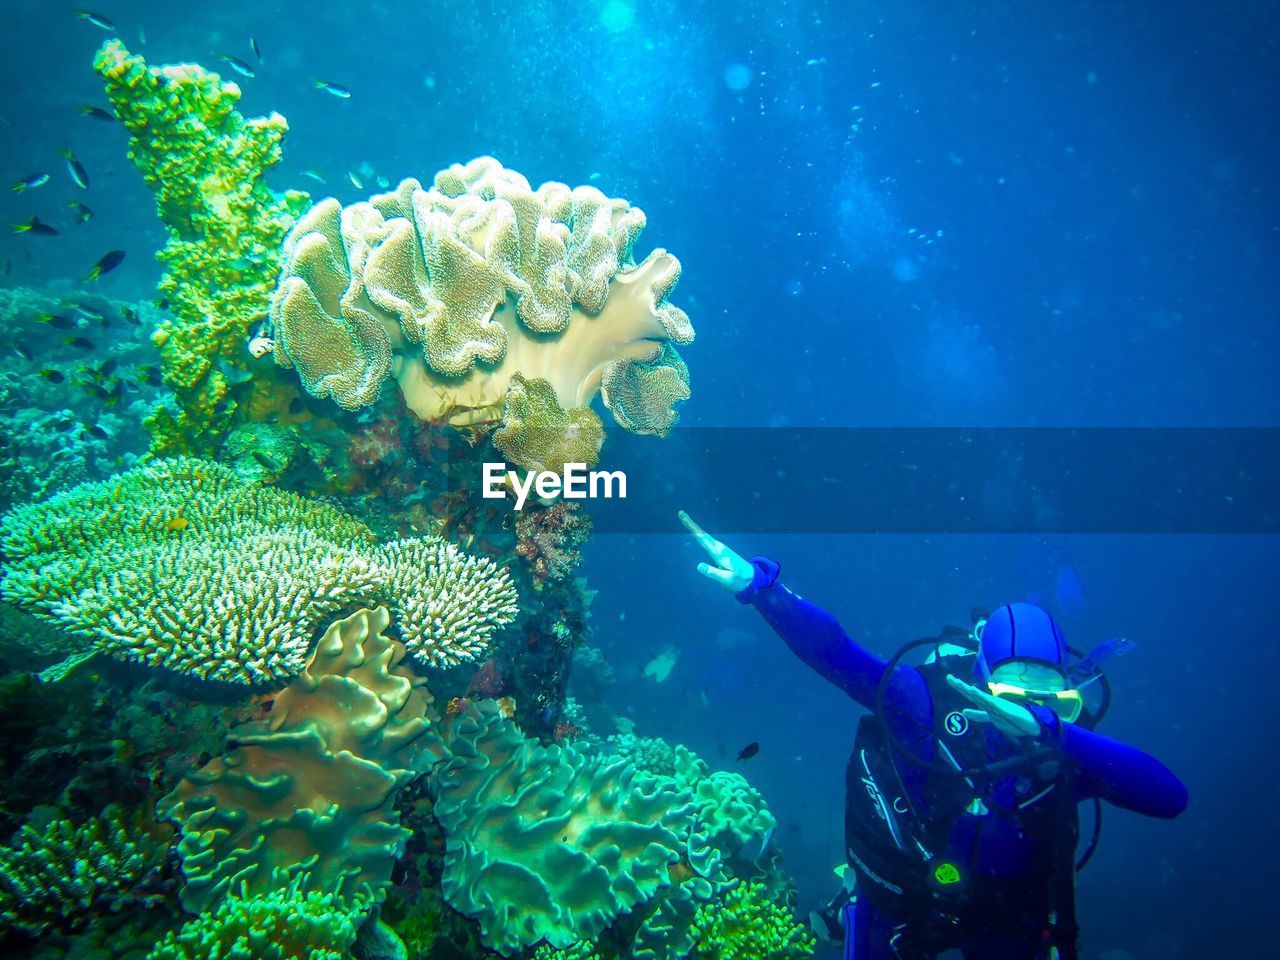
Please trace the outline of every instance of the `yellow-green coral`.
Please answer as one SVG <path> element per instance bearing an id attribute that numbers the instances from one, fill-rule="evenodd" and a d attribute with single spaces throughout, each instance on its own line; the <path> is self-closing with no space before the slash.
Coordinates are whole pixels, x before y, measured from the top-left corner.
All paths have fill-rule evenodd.
<path id="1" fill-rule="evenodd" d="M 557 948 L 596 937 L 623 915 L 634 913 L 638 918 L 665 917 L 687 902 L 690 921 L 696 904 L 711 897 L 728 881 L 716 852 L 702 834 L 690 793 L 668 779 L 641 772 L 624 760 L 587 757 L 569 745 L 545 747 L 525 738 L 492 701 L 479 701 L 458 716 L 448 736 L 446 757 L 430 772 L 436 816 L 446 832 L 447 842 L 442 889 L 451 907 L 480 922 L 483 944 L 508 955 L 543 941 Z"/>
<path id="2" fill-rule="evenodd" d="M 469 558 L 435 536 L 378 545 L 369 528 L 331 505 L 240 478 L 233 469 L 203 460 L 179 458 L 138 468 L 102 482 L 83 484 L 42 502 L 19 507 L 0 519 L 0 541 L 10 562 L 0 596 L 84 639 L 86 648 L 203 678 L 248 684 L 286 681 L 300 671 L 314 636 L 336 616 L 361 604 L 390 603 L 395 611 L 411 653 L 428 665 L 448 665 L 481 656 L 494 630 L 514 618 L 517 608 L 508 573 L 488 560 Z"/>
<path id="3" fill-rule="evenodd" d="M 41 830 L 27 824 L 17 833 L 11 846 L 0 850 L 0 922 L 36 935 L 50 926 L 72 926 L 87 920 L 92 909 L 107 909 L 164 866 L 170 828 L 157 826 L 139 812 L 128 816 L 122 808 L 114 805 L 80 825 L 67 820 L 55 820 Z"/>
<path id="4" fill-rule="evenodd" d="M 309 889 L 304 875 L 258 896 L 238 895 L 226 899 L 210 912 L 203 913 L 178 931 L 170 933 L 149 954 L 147 960 L 343 960 L 356 937 L 360 917 L 338 896 Z"/>
<path id="5" fill-rule="evenodd" d="M 312 890 L 338 896 L 347 909 L 366 910 L 384 895 L 393 864 L 409 836 L 392 808 L 398 790 L 421 774 L 438 754 L 438 741 L 426 716 L 431 700 L 420 679 L 404 664 L 405 645 L 385 634 L 391 618 L 385 608 L 360 611 L 328 627 L 302 673 L 275 700 L 267 719 L 247 723 L 228 734 L 226 753 L 185 778 L 159 805 L 161 813 L 183 825 L 178 848 L 187 882 L 181 899 L 192 912 L 206 911 L 231 892 L 246 896 L 267 894 L 285 878 L 306 875 Z"/>
<path id="6" fill-rule="evenodd" d="M 590 408 L 580 407 L 567 411 L 561 406 L 550 382 L 545 379 L 526 380 L 523 375 L 515 373 L 508 388 L 502 426 L 493 434 L 493 443 L 510 461 L 528 470 L 562 472 L 566 463 L 581 463 L 589 467 L 596 465 L 604 437 L 603 426 L 599 418 Z"/>
<path id="7" fill-rule="evenodd" d="M 699 908 L 694 921 L 693 932 L 697 945 L 693 955 L 698 960 L 802 960 L 813 955 L 814 941 L 794 918 L 787 907 L 769 898 L 765 886 L 758 883 L 741 883 L 722 900 L 705 904 Z"/>
<path id="8" fill-rule="evenodd" d="M 498 420 L 514 374 L 546 382 L 564 411 L 590 406 L 609 363 L 653 360 L 665 354 L 663 344 L 692 342 L 694 332 L 685 313 L 665 300 L 681 273 L 677 259 L 659 249 L 637 265 L 631 249 L 646 220 L 641 211 L 592 187 L 548 183 L 534 190 L 525 178 L 487 156 L 441 171 L 430 188 L 408 179 L 393 191 L 344 208 L 333 198 L 321 201 L 299 220 L 285 244 L 285 263 L 271 308 L 279 340 L 276 361 L 297 367 L 306 390 L 352 409 L 371 403 L 384 376 L 396 377 L 408 406 L 422 419 L 464 426 Z M 684 399 L 664 382 L 661 398 L 628 402 L 631 408 Z M 633 377 L 632 388 L 646 391 L 648 379 Z M 629 430 L 643 418 L 625 416 L 619 419 Z M 655 422 L 673 419 L 668 406 L 667 416 L 648 415 Z"/>
<path id="9" fill-rule="evenodd" d="M 244 372 L 246 336 L 254 320 L 263 317 L 279 271 L 279 252 L 285 235 L 310 198 L 294 190 L 279 196 L 266 185 L 265 173 L 281 159 L 281 141 L 288 128 L 280 114 L 247 120 L 234 108 L 241 95 L 238 86 L 195 64 L 153 67 L 112 39 L 98 52 L 94 64 L 117 117 L 131 134 L 129 156 L 156 195 L 157 212 L 169 230 L 169 241 L 158 257 L 166 270 L 159 287 L 176 319 L 159 327 L 153 337 L 161 349 L 165 382 L 174 390 L 182 410 L 176 418 L 163 409 L 151 419 L 155 451 L 211 453 L 232 424 L 236 402 L 230 387 Z"/>

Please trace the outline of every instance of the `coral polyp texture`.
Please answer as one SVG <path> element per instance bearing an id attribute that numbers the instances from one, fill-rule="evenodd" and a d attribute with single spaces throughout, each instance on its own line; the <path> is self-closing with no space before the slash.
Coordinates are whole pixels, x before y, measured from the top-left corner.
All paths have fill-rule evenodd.
<path id="1" fill-rule="evenodd" d="M 4 924 L 35 935 L 50 927 L 73 927 L 88 921 L 91 911 L 117 908 L 128 898 L 147 900 L 142 889 L 150 877 L 160 872 L 166 859 L 170 827 L 156 825 L 140 812 L 129 814 L 117 806 L 110 806 L 98 816 L 78 825 L 67 820 L 54 820 L 42 830 L 26 824 L 14 837 L 11 847 L 0 849 L 0 919 Z"/>
<path id="2" fill-rule="evenodd" d="M 195 918 L 180 930 L 169 934 L 147 956 L 147 960 L 344 960 L 357 934 L 359 919 L 339 896 L 307 889 L 306 877 L 298 877 L 261 896 L 236 895 L 226 898 L 214 909 Z"/>
<path id="3" fill-rule="evenodd" d="M 39 503 L 18 507 L 0 519 L 0 543 L 9 562 L 0 595 L 41 618 L 59 624 L 82 643 L 79 653 L 93 651 L 206 679 L 253 685 L 285 682 L 300 672 L 314 637 L 337 616 L 363 605 L 390 603 L 412 656 L 427 666 L 447 666 L 482 655 L 495 629 L 514 619 L 518 606 L 508 573 L 488 560 L 468 557 L 436 536 L 381 545 L 366 525 L 330 504 L 242 479 L 229 468 L 205 460 L 178 458 L 156 462 L 103 481 L 79 485 Z"/>
<path id="4" fill-rule="evenodd" d="M 254 321 L 263 317 L 278 274 L 280 251 L 286 233 L 309 203 L 309 195 L 294 190 L 279 194 L 269 189 L 264 176 L 281 158 L 281 141 L 289 127 L 280 114 L 246 120 L 235 108 L 241 96 L 238 86 L 193 63 L 152 68 L 114 39 L 100 49 L 93 63 L 117 117 L 130 134 L 129 156 L 155 194 L 158 214 L 170 232 L 168 242 L 158 257 L 165 269 L 159 288 L 175 316 L 156 330 L 154 337 L 162 352 L 164 380 L 174 391 L 181 409 L 177 417 L 162 408 L 151 421 L 157 451 L 211 453 L 232 424 L 236 403 L 231 386 L 246 377 L 244 341 Z"/>
<path id="5" fill-rule="evenodd" d="M 410 178 L 393 191 L 344 208 L 335 198 L 321 201 L 300 219 L 285 242 L 285 264 L 270 308 L 280 345 L 276 361 L 296 368 L 306 390 L 353 410 L 371 403 L 388 375 L 397 379 L 408 407 L 424 420 L 467 426 L 499 420 L 514 375 L 543 382 L 563 411 L 588 406 L 606 380 L 612 383 L 630 412 L 618 419 L 626 429 L 665 434 L 674 419 L 669 405 L 687 396 L 687 375 L 670 345 L 691 343 L 694 332 L 685 313 L 665 300 L 681 274 L 678 260 L 659 248 L 637 265 L 631 250 L 646 221 L 642 211 L 591 187 L 549 182 L 534 190 L 525 178 L 488 156 L 439 172 L 429 188 Z M 670 376 L 654 375 L 654 364 L 672 369 L 685 390 L 671 389 Z M 652 407 L 669 404 L 660 416 Z M 645 371 L 627 372 L 638 363 Z"/>
<path id="6" fill-rule="evenodd" d="M 351 909 L 365 910 L 380 899 L 410 832 L 399 824 L 393 806 L 397 791 L 422 773 L 439 752 L 439 742 L 426 716 L 431 700 L 420 679 L 404 665 L 405 645 L 385 634 L 391 615 L 382 607 L 358 612 L 329 626 L 302 672 L 275 700 L 267 718 L 240 726 L 228 735 L 225 754 L 185 778 L 159 805 L 161 813 L 183 825 L 178 848 L 187 882 L 182 894 L 183 905 L 193 912 L 207 911 L 226 896 L 261 896 L 280 886 L 283 880 L 305 877 L 311 891 L 336 896 Z"/>
<path id="7" fill-rule="evenodd" d="M 665 940 L 677 957 L 681 930 L 687 930 L 699 903 L 710 899 L 731 882 L 716 851 L 701 832 L 692 795 L 673 780 L 642 772 L 622 758 L 592 758 L 569 746 L 544 746 L 525 737 L 494 701 L 476 701 L 457 716 L 446 740 L 447 754 L 430 772 L 435 814 L 447 836 L 442 890 L 449 905 L 480 923 L 483 944 L 507 956 L 543 942 L 557 948 L 596 937 L 625 915 L 637 942 Z"/>
<path id="8" fill-rule="evenodd" d="M 721 901 L 700 906 L 694 921 L 693 934 L 698 946 L 692 956 L 698 960 L 802 960 L 813 955 L 814 940 L 794 918 L 786 906 L 770 898 L 764 885 L 759 883 L 739 884 Z"/>

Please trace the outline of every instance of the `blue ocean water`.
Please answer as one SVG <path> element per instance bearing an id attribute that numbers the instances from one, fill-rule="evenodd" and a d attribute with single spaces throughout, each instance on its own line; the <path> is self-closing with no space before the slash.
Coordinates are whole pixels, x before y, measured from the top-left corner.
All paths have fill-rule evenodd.
<path id="1" fill-rule="evenodd" d="M 694 383 L 678 429 L 813 428 L 894 427 L 1276 427 L 1280 218 L 1275 5 L 1263 2 L 1184 3 L 700 2 L 621 0 L 558 2 L 283 3 L 268 5 L 113 4 L 104 10 L 127 43 L 154 63 L 198 61 L 241 83 L 245 115 L 282 112 L 291 126 L 275 181 L 354 202 L 376 188 L 488 153 L 537 182 L 590 183 L 645 209 L 644 248 L 668 247 L 684 266 L 674 300 L 691 314 L 699 339 L 684 352 Z M 1115 703 L 1106 731 L 1158 755 L 1189 784 L 1191 808 L 1170 824 L 1108 811 L 1100 852 L 1078 882 L 1085 957 L 1145 960 L 1252 955 L 1266 940 L 1272 859 L 1280 855 L 1274 704 L 1277 539 L 1263 534 L 787 534 L 724 530 L 734 548 L 777 558 L 787 584 L 825 606 L 879 654 L 966 617 L 972 605 L 1036 598 L 1082 649 L 1121 634 L 1140 648 L 1114 666 Z M 600 533 L 589 544 L 584 572 L 595 591 L 592 640 L 614 669 L 610 705 L 643 733 L 689 744 L 713 764 L 746 773 L 780 819 L 776 837 L 798 886 L 801 914 L 833 893 L 842 852 L 843 768 L 860 710 L 796 661 L 757 616 L 696 575 L 697 548 L 676 533 Z M 77 115 L 76 105 L 104 102 L 88 63 L 106 35 L 61 3 L 8 5 L 1 60 L 6 177 L 49 171 L 50 184 L 1 198 L 7 223 L 38 213 L 60 236 L 0 236 L 1 285 L 64 290 L 110 248 L 128 255 L 95 289 L 120 300 L 150 297 L 160 271 L 151 254 L 165 243 L 150 194 L 126 158 L 124 131 Z M 714 491 L 664 490 L 671 516 L 681 507 L 717 533 L 717 501 L 761 497 L 786 514 L 787 481 L 746 471 L 718 477 Z M 59 146 L 70 145 L 92 178 L 80 193 L 64 172 Z M 677 660 L 660 684 L 643 669 L 668 649 Z M 255 78 L 238 78 L 218 57 L 224 53 L 255 63 Z M 314 89 L 315 77 L 347 86 L 350 100 Z M 65 204 L 85 201 L 95 217 L 75 225 Z M 747 742 L 761 744 L 753 760 L 733 759 Z M 661 475 L 631 479 L 661 489 Z"/>

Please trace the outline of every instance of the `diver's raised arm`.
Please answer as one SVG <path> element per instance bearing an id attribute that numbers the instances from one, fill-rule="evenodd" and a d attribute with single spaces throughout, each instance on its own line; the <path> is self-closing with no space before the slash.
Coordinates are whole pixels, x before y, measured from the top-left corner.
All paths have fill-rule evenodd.
<path id="1" fill-rule="evenodd" d="M 678 516 L 715 564 L 700 562 L 698 572 L 734 592 L 739 602 L 752 604 L 800 659 L 863 706 L 874 708 L 876 693 L 887 664 L 850 638 L 831 614 L 793 593 L 778 581 L 779 565 L 767 557 L 757 556 L 748 561 L 697 525 L 684 511 Z"/>

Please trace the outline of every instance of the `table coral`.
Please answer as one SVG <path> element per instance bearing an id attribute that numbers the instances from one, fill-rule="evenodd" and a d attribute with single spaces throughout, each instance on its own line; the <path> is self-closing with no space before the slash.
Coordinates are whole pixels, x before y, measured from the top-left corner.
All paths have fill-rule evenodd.
<path id="1" fill-rule="evenodd" d="M 388 375 L 396 378 L 408 407 L 424 420 L 463 426 L 498 421 L 515 374 L 545 382 L 562 410 L 571 412 L 590 405 L 608 370 L 624 427 L 641 432 L 666 433 L 674 419 L 669 405 L 686 396 L 656 369 L 671 367 L 676 380 L 687 384 L 687 374 L 671 346 L 694 339 L 688 316 L 665 300 L 680 275 L 679 261 L 660 248 L 636 265 L 631 250 L 646 221 L 643 212 L 592 187 L 547 183 L 534 190 L 522 176 L 487 156 L 440 172 L 429 189 L 409 178 L 393 191 L 344 208 L 332 197 L 318 203 L 298 221 L 285 243 L 285 263 L 270 309 L 279 344 L 276 361 L 296 368 L 307 391 L 353 410 L 371 403 Z M 643 373 L 628 373 L 632 363 L 645 364 Z M 666 415 L 654 408 L 668 403 Z"/>
<path id="2" fill-rule="evenodd" d="M 310 198 L 297 190 L 278 195 L 267 186 L 264 175 L 281 160 L 281 142 L 288 128 L 280 114 L 246 120 L 235 108 L 241 94 L 238 86 L 195 64 L 151 67 L 114 39 L 100 49 L 94 63 L 116 116 L 131 135 L 128 155 L 156 196 L 157 212 L 169 231 L 169 241 L 157 257 L 166 269 L 159 285 L 176 318 L 159 326 L 153 337 L 161 349 L 165 382 L 175 391 L 182 411 L 176 418 L 161 408 L 151 420 L 156 452 L 212 452 L 231 425 L 237 401 L 231 388 L 236 380 L 247 377 L 244 342 L 254 321 L 262 317 L 279 271 L 279 252 L 285 235 Z"/>
<path id="3" fill-rule="evenodd" d="M 161 814 L 182 824 L 182 838 L 178 845 L 187 882 L 181 898 L 191 912 L 207 911 L 229 894 L 260 897 L 287 880 L 305 876 L 312 890 L 337 896 L 348 909 L 364 911 L 381 898 L 409 834 L 392 809 L 397 791 L 422 773 L 439 754 L 439 742 L 426 716 L 431 700 L 420 679 L 404 664 L 405 646 L 386 634 L 391 616 L 385 607 L 359 611 L 332 624 L 318 642 L 303 672 L 275 699 L 269 716 L 234 729 L 227 737 L 226 752 L 189 776 L 159 804 Z"/>
<path id="4" fill-rule="evenodd" d="M 487 560 L 466 557 L 436 536 L 379 545 L 367 526 L 331 505 L 240 478 L 233 469 L 207 461 L 179 458 L 138 468 L 105 481 L 80 485 L 40 503 L 21 506 L 0 519 L 0 543 L 10 561 L 0 595 L 40 617 L 59 624 L 112 656 L 207 679 L 247 684 L 283 683 L 300 671 L 314 636 L 338 615 L 361 604 L 391 603 L 411 654 L 429 665 L 446 665 L 481 656 L 495 629 L 513 620 L 518 607 L 508 573 Z"/>

